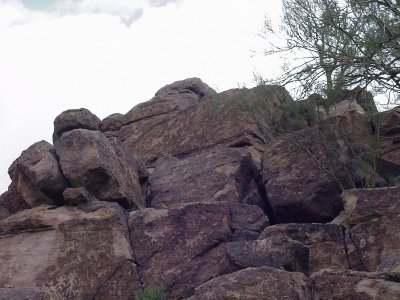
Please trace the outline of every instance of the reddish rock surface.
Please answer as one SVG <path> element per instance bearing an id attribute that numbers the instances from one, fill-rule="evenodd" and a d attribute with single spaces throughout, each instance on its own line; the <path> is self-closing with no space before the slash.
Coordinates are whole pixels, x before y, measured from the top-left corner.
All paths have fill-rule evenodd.
<path id="1" fill-rule="evenodd" d="M 43 204 L 62 204 L 62 191 L 67 187 L 68 183 L 62 172 L 53 146 L 45 141 L 41 141 L 34 144 L 24 151 L 19 158 L 15 160 L 9 168 L 9 174 L 15 186 L 17 191 L 24 201 L 31 207 L 37 206 Z"/>
<path id="2" fill-rule="evenodd" d="M 352 239 L 356 245 L 366 269 L 371 272 L 376 271 L 383 271 L 388 272 L 394 270 L 400 266 L 400 234 L 398 228 L 400 217 L 399 187 L 390 187 L 388 188 L 349 190 L 344 193 L 345 209 L 341 217 L 344 224 L 350 228 L 349 231 Z"/>
<path id="3" fill-rule="evenodd" d="M 125 149 L 114 140 L 107 139 L 105 135 L 98 131 L 92 131 L 84 129 L 77 129 L 64 133 L 56 145 L 56 152 L 60 159 L 60 163 L 63 173 L 73 187 L 84 187 L 92 194 L 100 200 L 110 201 L 114 201 L 119 203 L 126 208 L 133 207 L 139 208 L 145 206 L 145 201 L 142 195 L 139 180 L 138 171 L 134 160 Z"/>
<path id="4" fill-rule="evenodd" d="M 68 299 L 128 299 L 136 291 L 141 289 L 140 281 L 137 275 L 132 251 L 129 240 L 126 220 L 127 216 L 121 207 L 115 203 L 95 202 L 78 208 L 66 207 L 55 208 L 48 206 L 43 206 L 21 212 L 10 217 L 0 221 L 0 286 L 32 288 L 43 287 L 48 294 Z M 125 274 L 123 281 L 119 276 L 120 271 Z M 110 288 L 104 290 L 105 285 Z"/>
<path id="5" fill-rule="evenodd" d="M 268 227 L 260 234 L 259 239 L 264 239 L 274 237 L 285 237 L 300 242 L 309 249 L 309 272 L 312 273 L 328 267 L 340 267 L 346 269 L 354 269 L 358 270 L 363 269 L 363 266 L 356 249 L 354 245 L 347 235 L 344 227 L 332 224 L 299 224 L 293 223 L 291 224 L 281 224 Z"/>
<path id="6" fill-rule="evenodd" d="M 308 274 L 309 262 L 309 249 L 301 243 L 284 237 L 272 237 L 266 239 L 251 241 L 244 241 L 227 243 L 226 247 L 229 259 L 237 266 L 241 268 L 267 266 L 283 269 L 287 271 L 301 272 L 307 274 Z"/>
<path id="7" fill-rule="evenodd" d="M 257 268 L 249 268 L 215 278 L 197 288 L 194 295 L 188 299 L 193 300 L 209 300 L 218 299 L 222 300 L 241 299 L 251 300 L 268 299 L 312 299 L 307 277 L 301 273 L 288 272 L 274 268 L 268 267 L 259 267 Z"/>
<path id="8" fill-rule="evenodd" d="M 158 208 L 165 208 L 177 203 L 183 203 L 207 201 L 218 201 L 241 202 L 266 208 L 266 201 L 257 189 L 257 170 L 248 151 L 234 148 L 218 147 L 180 158 L 176 158 L 169 156 L 160 158 L 153 164 L 156 166 L 149 177 L 149 183 L 152 189 L 151 207 Z"/>
<path id="9" fill-rule="evenodd" d="M 350 101 L 337 104 L 332 116 L 303 120 L 301 124 L 287 118 L 290 106 L 296 106 L 285 89 L 277 86 L 261 86 L 250 89 L 235 89 L 217 94 L 199 79 L 193 78 L 166 85 L 149 101 L 136 106 L 126 114 L 113 114 L 101 121 L 87 109 L 68 110 L 55 119 L 54 146 L 43 141 L 30 146 L 10 167 L 11 185 L 0 197 L 0 299 L 82 299 L 131 300 L 152 290 L 161 291 L 165 299 L 306 299 L 399 299 L 400 283 L 400 239 L 398 227 L 400 223 L 400 187 L 386 187 L 388 182 L 395 183 L 400 171 L 395 150 L 389 160 L 377 157 L 369 142 L 372 131 L 371 123 L 360 107 Z M 398 135 L 397 113 L 392 113 L 381 127 L 384 138 Z M 268 129 L 269 116 L 289 132 L 279 134 Z M 302 103 L 298 107 L 302 113 L 316 113 Z M 361 107 L 374 111 L 372 103 L 366 98 Z M 362 189 L 367 183 L 377 189 Z"/>
<path id="10" fill-rule="evenodd" d="M 288 101 L 287 92 L 277 87 L 269 87 L 264 94 L 251 90 L 245 93 L 240 91 L 228 91 L 203 100 L 196 105 L 190 105 L 184 109 L 176 110 L 166 109 L 161 113 L 154 113 L 153 109 L 158 112 L 160 99 L 154 99 L 146 104 L 144 112 L 139 113 L 150 117 L 134 119 L 131 124 L 122 127 L 119 133 L 120 140 L 132 151 L 136 153 L 147 164 L 162 154 L 183 155 L 205 149 L 222 144 L 232 146 L 257 145 L 264 140 L 264 136 L 260 131 L 252 115 L 245 111 L 239 104 L 248 102 L 257 104 L 270 103 L 278 108 Z"/>
<path id="11" fill-rule="evenodd" d="M 315 274 L 311 277 L 311 281 L 313 300 L 334 299 L 346 299 L 379 300 L 394 300 L 400 298 L 400 278 L 399 274 L 391 273 L 377 273 L 357 272 L 348 270 L 332 269 L 325 269 Z"/>

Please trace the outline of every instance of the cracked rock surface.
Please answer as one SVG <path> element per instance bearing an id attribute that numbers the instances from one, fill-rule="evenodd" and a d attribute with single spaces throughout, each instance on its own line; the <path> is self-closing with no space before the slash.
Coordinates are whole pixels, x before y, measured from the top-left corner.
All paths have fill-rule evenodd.
<path id="1" fill-rule="evenodd" d="M 321 144 L 310 139 L 317 129 L 314 121 L 299 130 L 287 116 L 286 110 L 293 100 L 284 88 L 276 86 L 261 86 L 250 89 L 235 89 L 217 93 L 198 78 L 190 78 L 162 87 L 151 100 L 135 106 L 127 114 L 113 114 L 102 120 L 87 109 L 70 109 L 55 119 L 54 146 L 45 141 L 35 143 L 21 154 L 8 169 L 13 182 L 0 197 L 0 299 L 79 299 L 130 300 L 147 291 L 162 292 L 164 299 L 218 300 L 223 299 L 297 299 L 301 300 L 346 299 L 400 299 L 400 187 L 386 185 L 390 182 L 398 182 L 399 167 L 396 146 L 385 140 L 384 153 L 376 159 L 376 168 L 356 162 L 355 154 L 369 150 L 365 140 L 371 133 L 372 127 L 361 105 L 338 102 L 334 116 L 324 115 L 324 140 L 341 155 L 333 158 Z M 277 119 L 304 148 L 296 146 L 290 138 L 268 132 L 254 118 L 254 110 L 275 110 Z M 399 109 L 395 109 L 382 124 L 384 139 L 397 136 L 400 126 Z M 339 134 L 339 129 L 354 137 L 360 134 L 365 138 L 352 149 Z M 378 188 L 361 188 L 366 179 L 373 178 Z M 336 180 L 315 162 L 339 172 Z M 352 182 L 346 175 L 349 170 L 355 174 Z"/>

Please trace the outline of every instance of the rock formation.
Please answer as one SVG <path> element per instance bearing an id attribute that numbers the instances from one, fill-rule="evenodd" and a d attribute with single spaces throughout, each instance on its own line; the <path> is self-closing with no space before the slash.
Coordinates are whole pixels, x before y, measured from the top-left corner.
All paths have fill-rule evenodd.
<path id="1" fill-rule="evenodd" d="M 167 299 L 400 299 L 400 187 L 394 186 L 400 173 L 400 160 L 396 143 L 400 121 L 397 109 L 386 115 L 380 126 L 372 123 L 356 100 L 345 99 L 326 110 L 321 121 L 303 122 L 306 126 L 292 126 L 287 111 L 293 101 L 287 91 L 277 86 L 268 86 L 217 93 L 199 79 L 192 78 L 170 84 L 159 90 L 151 100 L 138 105 L 125 114 L 113 114 L 102 120 L 86 109 L 69 110 L 56 117 L 54 124 L 53 145 L 44 141 L 36 143 L 23 152 L 8 169 L 12 182 L 0 198 L 0 299 L 132 299 L 151 290 L 161 293 Z M 379 152 L 370 143 L 370 137 L 378 133 L 385 139 Z"/>

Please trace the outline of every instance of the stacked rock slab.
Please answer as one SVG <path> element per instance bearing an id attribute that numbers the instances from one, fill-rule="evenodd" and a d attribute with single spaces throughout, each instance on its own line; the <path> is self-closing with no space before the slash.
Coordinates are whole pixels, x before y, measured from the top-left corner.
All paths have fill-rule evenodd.
<path id="1" fill-rule="evenodd" d="M 282 87 L 270 86 L 231 90 L 218 94 L 196 77 L 164 86 L 151 100 L 136 106 L 126 114 L 113 114 L 101 121 L 87 109 L 68 110 L 56 118 L 52 145 L 43 141 L 30 146 L 9 168 L 13 180 L 7 192 L 0 196 L 0 299 L 131 299 L 150 291 L 161 291 L 165 299 L 396 299 L 400 298 L 398 237 L 395 226 L 399 223 L 397 204 L 400 192 L 397 187 L 346 191 L 343 195 L 333 180 L 308 156 L 285 138 L 267 132 L 255 117 L 256 111 L 273 112 L 284 122 L 284 111 L 292 99 Z M 327 119 L 329 125 L 345 124 L 358 132 L 371 132 L 371 125 L 360 109 L 349 112 L 347 108 L 333 120 Z M 327 135 L 345 158 L 351 160 L 346 147 L 337 141 L 335 135 Z M 311 145 L 312 152 L 319 159 L 329 161 L 319 145 Z M 331 224 L 324 223 L 335 218 L 344 209 Z"/>

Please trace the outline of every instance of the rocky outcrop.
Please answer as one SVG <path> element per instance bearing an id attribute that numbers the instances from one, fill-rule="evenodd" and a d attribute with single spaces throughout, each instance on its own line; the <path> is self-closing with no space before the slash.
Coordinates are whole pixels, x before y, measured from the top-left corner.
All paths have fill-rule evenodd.
<path id="1" fill-rule="evenodd" d="M 315 300 L 330 299 L 383 299 L 398 299 L 400 296 L 400 278 L 399 274 L 389 273 L 377 273 L 357 272 L 348 270 L 336 269 L 327 269 L 314 274 L 311 278 L 312 293 Z"/>
<path id="2" fill-rule="evenodd" d="M 114 201 L 119 203 L 126 208 L 134 207 L 141 208 L 145 206 L 145 201 L 143 198 L 141 191 L 138 172 L 135 166 L 134 157 L 129 156 L 129 153 L 116 141 L 112 139 L 108 139 L 102 132 L 83 129 L 76 129 L 65 133 L 55 145 L 57 154 L 59 157 L 62 171 L 73 187 L 84 187 L 92 194 L 100 200 L 110 201 Z"/>
<path id="3" fill-rule="evenodd" d="M 269 87 L 263 94 L 259 91 L 250 91 L 244 95 L 242 91 L 230 91 L 216 95 L 195 105 L 190 105 L 184 109 L 174 110 L 167 109 L 160 113 L 152 113 L 153 109 L 158 110 L 158 105 L 164 101 L 157 98 L 150 101 L 144 113 L 139 113 L 151 117 L 141 118 L 135 117 L 131 124 L 122 127 L 119 133 L 119 138 L 127 148 L 136 153 L 146 164 L 161 155 L 170 154 L 174 156 L 184 155 L 213 147 L 221 144 L 233 147 L 238 146 L 251 145 L 255 146 L 264 140 L 264 136 L 260 131 L 252 115 L 246 112 L 246 109 L 252 109 L 252 107 L 241 108 L 241 103 L 265 104 L 266 103 L 278 108 L 288 102 L 289 97 L 287 92 L 278 87 Z"/>
<path id="4" fill-rule="evenodd" d="M 259 206 L 265 210 L 267 205 L 263 194 L 258 189 L 258 184 L 257 180 L 260 180 L 260 176 L 248 150 L 242 149 L 219 147 L 211 149 L 183 157 L 177 157 L 167 156 L 159 158 L 154 164 L 154 169 L 149 177 L 149 183 L 152 189 L 151 200 L 151 206 L 155 208 L 165 208 L 177 203 L 183 203 L 207 201 L 219 201 L 240 202 Z"/>
<path id="5" fill-rule="evenodd" d="M 42 140 L 25 150 L 8 170 L 12 181 L 8 190 L 0 196 L 0 299 L 140 299 L 149 294 L 160 294 L 166 299 L 399 299 L 400 246 L 397 226 L 400 222 L 400 187 L 387 187 L 387 183 L 395 183 L 400 171 L 395 159 L 377 157 L 368 141 L 374 129 L 368 115 L 350 98 L 336 104 L 330 115 L 303 121 L 298 124 L 287 117 L 299 118 L 311 112 L 310 99 L 299 105 L 295 104 L 285 89 L 277 86 L 261 86 L 251 89 L 235 89 L 218 94 L 199 79 L 193 78 L 166 85 L 149 101 L 136 106 L 126 114 L 113 114 L 101 121 L 86 108 L 65 111 L 55 119 L 54 146 Z M 389 133 L 397 132 L 391 120 L 385 127 Z M 291 106 L 303 109 L 295 116 Z M 283 126 L 271 131 L 271 123 Z M 368 185 L 381 188 L 362 188 Z"/>
<path id="6" fill-rule="evenodd" d="M 382 141 L 381 154 L 382 158 L 386 160 L 394 163 L 398 165 L 400 164 L 400 154 L 399 156 L 400 150 L 399 144 L 400 138 L 400 107 L 393 108 L 389 113 L 385 113 L 386 115 L 382 117 L 383 119 L 379 126 L 380 134 L 382 137 Z"/>
<path id="7" fill-rule="evenodd" d="M 63 133 L 76 129 L 98 130 L 100 122 L 100 120 L 97 116 L 93 114 L 88 110 L 84 108 L 79 109 L 71 109 L 64 112 L 57 116 L 54 122 L 54 126 L 53 141 L 54 143 L 59 140 Z"/>
<path id="8" fill-rule="evenodd" d="M 298 273 L 290 273 L 275 268 L 267 267 L 260 267 L 256 268 L 249 268 L 230 274 L 218 277 L 196 288 L 195 293 L 189 300 L 204 300 L 219 299 L 223 300 L 238 299 L 247 299 L 251 300 L 262 299 L 311 299 L 311 294 L 307 278 L 304 274 Z"/>
<path id="9" fill-rule="evenodd" d="M 62 204 L 62 192 L 67 186 L 67 181 L 62 172 L 57 159 L 54 147 L 46 141 L 42 141 L 34 144 L 26 150 L 22 152 L 21 156 L 13 162 L 9 169 L 10 176 L 19 194 L 22 198 L 31 208 L 39 205 L 46 204 Z"/>
<path id="10" fill-rule="evenodd" d="M 141 284 L 137 274 L 135 262 L 130 244 L 125 212 L 117 204 L 97 201 L 77 208 L 42 206 L 21 212 L 1 221 L 0 222 L 0 238 L 1 260 L 0 285 L 8 288 L 3 294 L 0 290 L 0 298 L 10 293 L 20 293 L 19 288 L 31 288 L 42 287 L 47 294 L 68 299 L 128 299 L 136 291 L 141 290 Z M 124 275 L 122 280 L 118 275 L 121 271 Z"/>
<path id="11" fill-rule="evenodd" d="M 253 208 L 247 205 L 237 205 L 232 209 L 228 202 L 202 202 L 177 205 L 168 209 L 157 209 L 149 208 L 130 213 L 129 220 L 130 235 L 135 257 L 139 267 L 139 273 L 145 285 L 163 286 L 171 299 L 188 296 L 195 287 L 215 277 L 236 269 L 228 258 L 225 244 L 235 237 L 235 230 L 249 230 L 260 232 L 268 223 L 267 217 L 259 212 L 256 221 L 249 218 L 247 223 L 245 218 L 253 213 Z"/>
<path id="12" fill-rule="evenodd" d="M 356 248 L 343 227 L 335 224 L 319 224 L 315 223 L 309 224 L 303 224 L 294 223 L 290 224 L 281 224 L 268 227 L 260 234 L 259 239 L 264 239 L 274 237 L 284 237 L 292 240 L 296 240 L 307 248 L 309 252 L 309 257 L 308 262 L 309 273 L 313 273 L 322 269 L 330 267 L 338 267 L 344 269 L 363 270 L 363 265 L 360 259 Z"/>
<path id="13" fill-rule="evenodd" d="M 400 241 L 397 223 L 398 225 L 400 221 L 400 206 L 399 193 L 400 189 L 396 187 L 390 188 L 355 190 L 346 191 L 343 196 L 345 201 L 345 209 L 342 215 L 345 225 L 349 227 L 349 232 L 360 254 L 360 258 L 368 271 L 382 271 L 389 272 L 395 270 L 400 266 Z"/>

